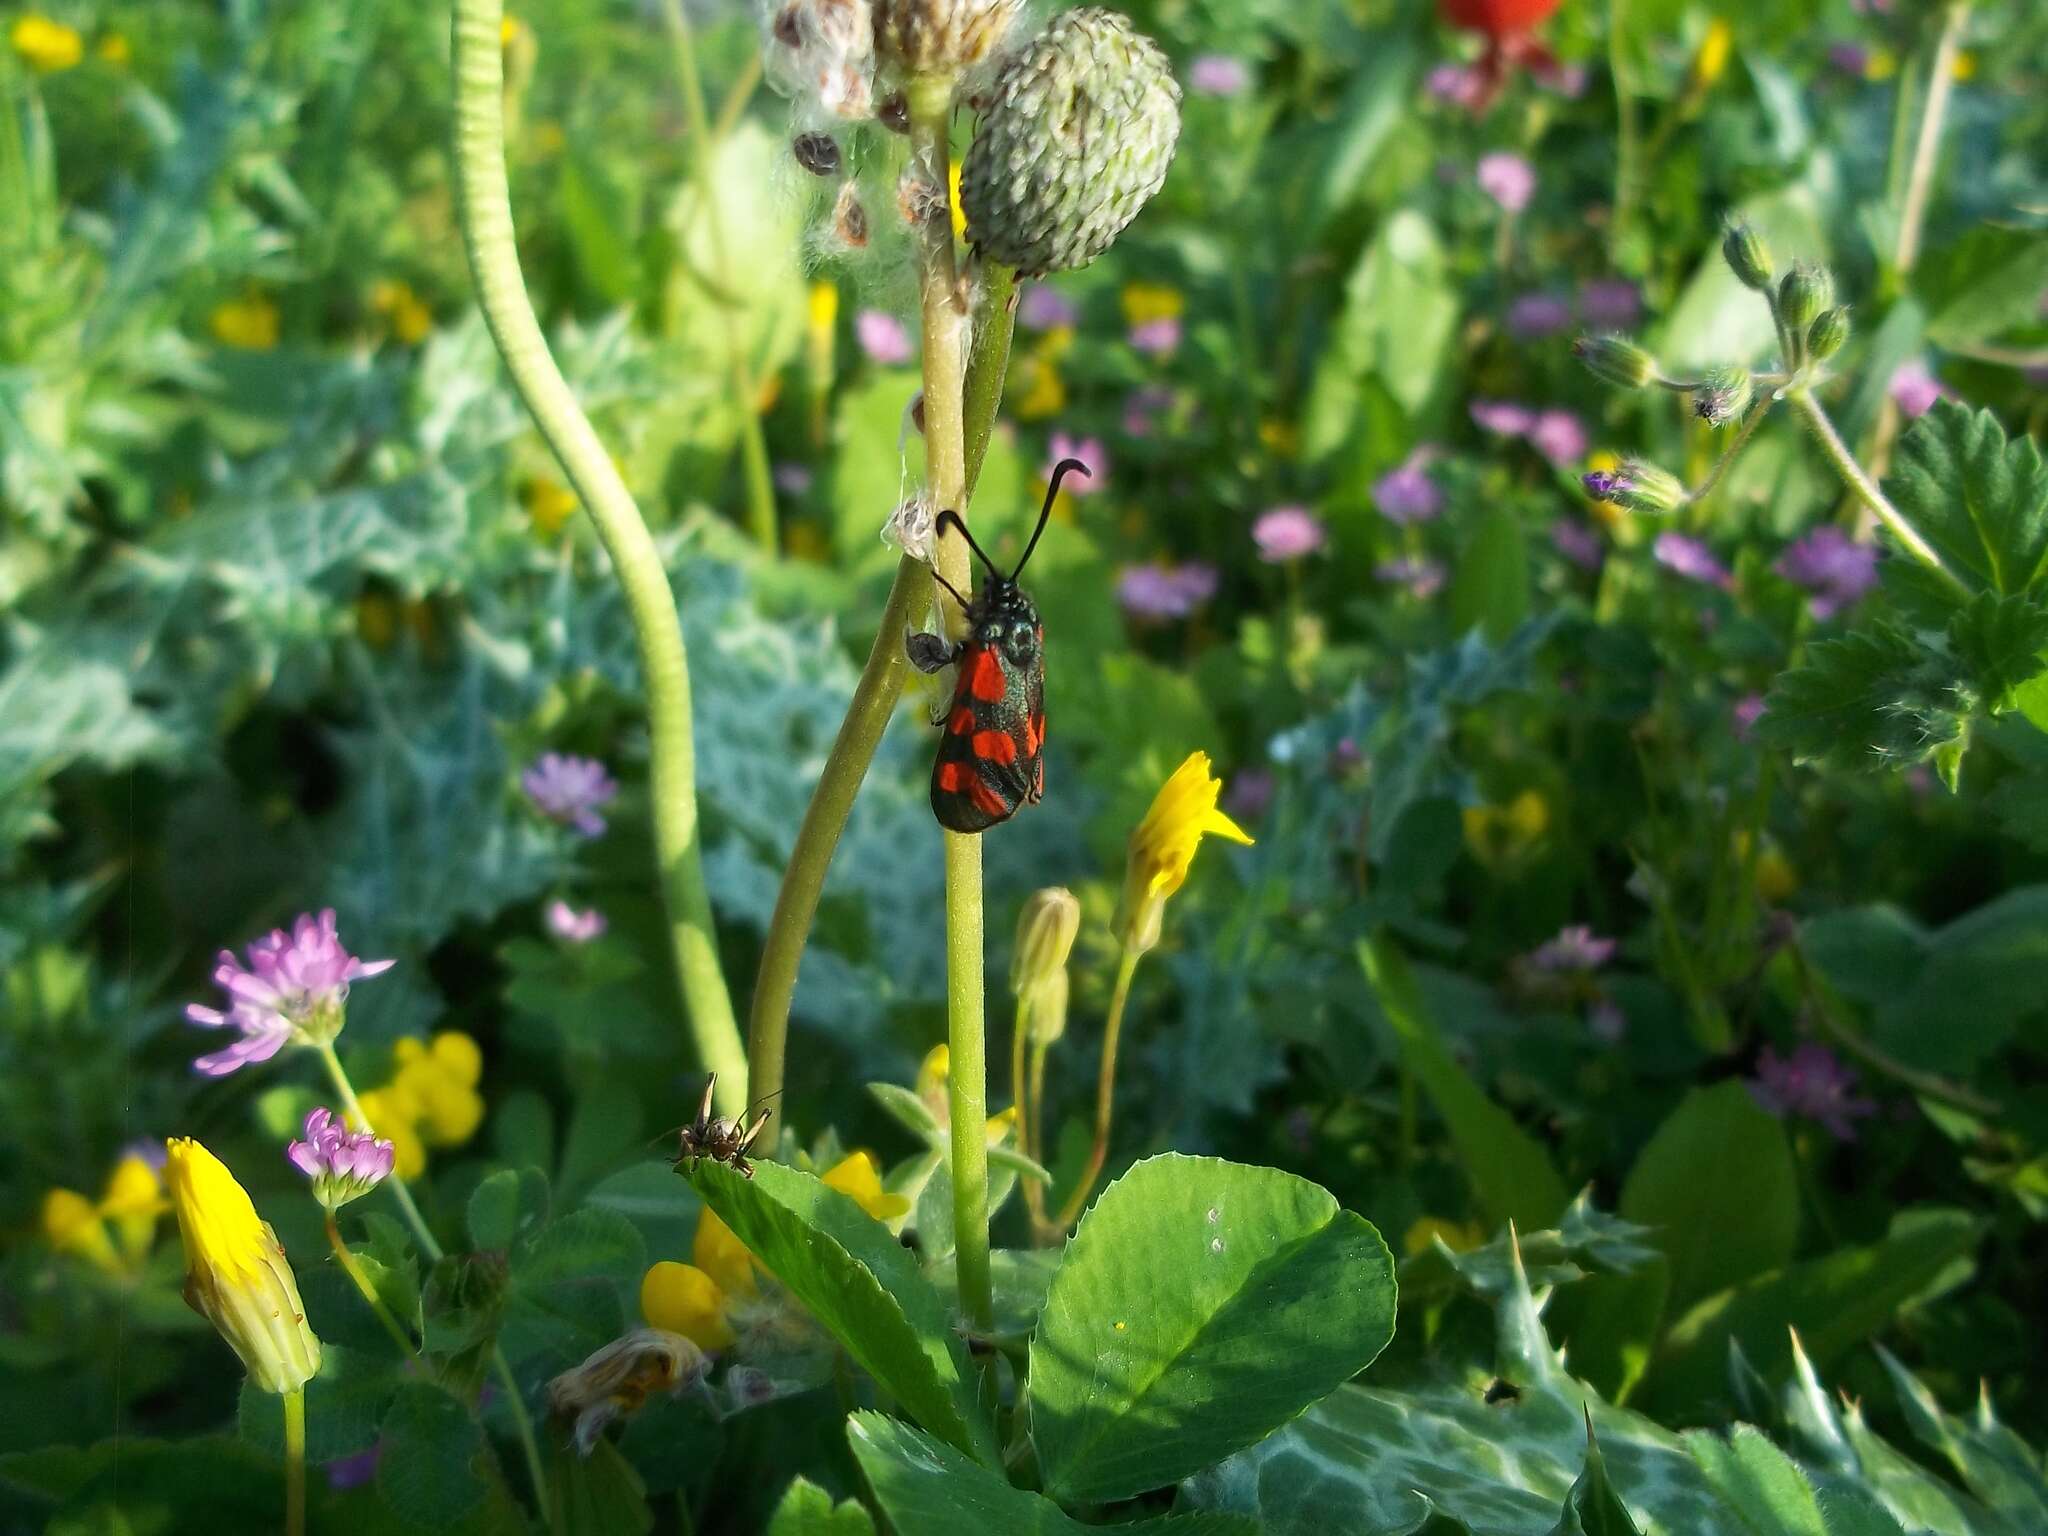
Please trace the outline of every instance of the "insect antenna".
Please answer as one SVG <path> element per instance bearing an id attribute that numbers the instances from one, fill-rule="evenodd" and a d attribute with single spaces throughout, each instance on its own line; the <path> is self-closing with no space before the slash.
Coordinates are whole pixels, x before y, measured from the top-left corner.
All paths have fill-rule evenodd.
<path id="1" fill-rule="evenodd" d="M 1041 513 L 1027 546 L 1008 579 L 1014 583 L 1034 551 L 1057 497 L 1062 479 L 1070 472 L 1078 471 L 1085 478 L 1093 478 L 1087 466 L 1077 459 L 1068 458 L 1060 461 L 1054 468 Z"/>
<path id="2" fill-rule="evenodd" d="M 940 511 L 935 525 L 938 534 L 942 537 L 949 523 L 964 538 L 973 552 L 992 573 L 1000 574 L 995 564 L 979 545 L 957 512 L 951 509 Z"/>
<path id="3" fill-rule="evenodd" d="M 930 568 L 934 579 L 947 593 L 953 596 L 963 610 L 970 608 L 970 602 L 939 573 L 935 563 Z"/>

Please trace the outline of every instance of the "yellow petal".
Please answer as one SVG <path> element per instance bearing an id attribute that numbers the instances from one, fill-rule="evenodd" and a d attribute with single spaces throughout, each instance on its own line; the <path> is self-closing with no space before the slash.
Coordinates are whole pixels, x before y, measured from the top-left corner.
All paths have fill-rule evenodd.
<path id="1" fill-rule="evenodd" d="M 434 1061 L 453 1080 L 465 1086 L 474 1086 L 480 1081 L 482 1061 L 480 1048 L 472 1037 L 462 1031 L 447 1031 L 434 1035 L 431 1051 Z"/>
<path id="2" fill-rule="evenodd" d="M 851 1197 L 867 1214 L 879 1221 L 886 1221 L 907 1213 L 911 1204 L 905 1197 L 888 1193 L 883 1189 L 877 1164 L 869 1152 L 857 1151 L 849 1154 L 823 1176 L 822 1183 Z"/>
<path id="3" fill-rule="evenodd" d="M 706 1350 L 721 1350 L 735 1342 L 735 1335 L 725 1319 L 725 1298 L 717 1282 L 698 1267 L 664 1260 L 650 1267 L 644 1276 L 640 1296 L 643 1319 L 652 1327 L 679 1334 Z"/>
<path id="4" fill-rule="evenodd" d="M 707 1206 L 701 1211 L 693 1242 L 692 1259 L 695 1265 L 713 1278 L 723 1291 L 733 1294 L 754 1294 L 759 1289 L 752 1255 L 731 1229 Z"/>
<path id="5" fill-rule="evenodd" d="M 121 1265 L 104 1223 L 94 1205 L 81 1194 L 68 1189 L 56 1188 L 46 1193 L 41 1210 L 41 1225 L 46 1238 L 54 1248 L 81 1258 L 108 1272 L 119 1271 Z"/>

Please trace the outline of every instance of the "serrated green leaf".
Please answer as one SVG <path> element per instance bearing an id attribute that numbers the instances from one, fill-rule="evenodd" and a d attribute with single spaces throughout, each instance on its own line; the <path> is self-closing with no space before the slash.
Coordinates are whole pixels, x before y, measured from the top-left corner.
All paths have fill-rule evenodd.
<path id="1" fill-rule="evenodd" d="M 872 1411 L 850 1415 L 847 1428 L 851 1448 L 897 1536 L 1077 1536 L 1094 1529 L 1069 1518 L 1049 1497 L 1010 1485 L 1001 1475 L 899 1420 Z M 1116 1526 L 1135 1536 L 1258 1536 L 1257 1527 L 1233 1514 L 1171 1516 Z"/>
<path id="2" fill-rule="evenodd" d="M 1566 1208 L 1570 1194 L 1543 1147 L 1527 1134 L 1460 1068 L 1443 1044 L 1421 996 L 1412 968 L 1391 940 L 1383 936 L 1361 945 L 1360 958 L 1384 1016 L 1398 1041 L 1403 1061 L 1435 1103 L 1479 1198 L 1494 1220 L 1537 1229 L 1552 1225 Z"/>
<path id="3" fill-rule="evenodd" d="M 1874 625 L 1839 638 L 1809 644 L 1803 665 L 1777 677 L 1757 728 L 1762 739 L 1789 752 L 1796 760 L 1855 770 L 1899 767 L 1926 760 L 1966 740 L 1970 700 L 1954 660 L 1896 628 Z"/>
<path id="4" fill-rule="evenodd" d="M 471 1194 L 467 1209 L 467 1225 L 472 1243 L 479 1251 L 510 1251 L 514 1242 L 546 1221 L 548 1205 L 548 1188 L 545 1176 L 538 1168 L 499 1169 L 486 1176 Z"/>
<path id="5" fill-rule="evenodd" d="M 482 1429 L 462 1403 L 436 1385 L 414 1381 L 400 1386 L 381 1424 L 384 1450 L 379 1458 L 376 1483 L 383 1500 L 410 1521 L 428 1527 L 445 1527 L 459 1522 L 482 1503 L 487 1491 L 486 1465 L 488 1453 Z"/>
<path id="6" fill-rule="evenodd" d="M 1852 1483 L 1823 1483 L 1817 1490 L 1817 1502 L 1826 1536 L 1906 1536 L 1899 1521 L 1873 1493 Z"/>
<path id="7" fill-rule="evenodd" d="M 1649 1240 L 1663 1252 L 1671 1265 L 1669 1303 L 1675 1316 L 1703 1296 L 1746 1281 L 1789 1261 L 1796 1249 L 1800 1201 L 1797 1171 L 1783 1125 L 1756 1104 L 1745 1083 L 1732 1080 L 1688 1092 L 1644 1147 L 1624 1184 L 1619 1208 L 1626 1219 L 1653 1230 Z"/>
<path id="8" fill-rule="evenodd" d="M 1726 1440 L 1711 1431 L 1693 1431 L 1684 1436 L 1689 1451 L 1724 1498 L 1736 1508 L 1758 1536 L 1827 1536 L 1813 1488 L 1801 1469 L 1754 1427 L 1740 1423 Z"/>
<path id="9" fill-rule="evenodd" d="M 873 1536 L 873 1522 L 865 1507 L 851 1499 L 835 1503 L 827 1491 L 799 1475 L 793 1480 L 777 1505 L 768 1525 L 766 1536 Z"/>
<path id="10" fill-rule="evenodd" d="M 1395 1284 L 1391 1257 L 1375 1229 L 1315 1184 L 1284 1172 L 1169 1153 L 1139 1163 L 1101 1195 L 1083 1219 L 1053 1280 L 1030 1349 L 1031 1431 L 1048 1493 L 1062 1501 L 1102 1502 L 1164 1486 L 1254 1442 L 1366 1367 L 1393 1335 Z"/>
<path id="11" fill-rule="evenodd" d="M 720 1163 L 705 1160 L 690 1175 L 698 1191 L 755 1256 L 847 1350 L 857 1363 L 940 1438 L 992 1466 L 999 1461 L 993 1431 L 979 1405 L 973 1372 L 947 1304 L 892 1235 L 847 1197 L 808 1174 L 773 1162 L 756 1163 L 751 1180 Z"/>
<path id="12" fill-rule="evenodd" d="M 2048 609 L 2032 597 L 1981 592 L 1953 616 L 1948 627 L 1948 643 L 1968 672 L 1975 691 L 1989 711 L 1998 712 L 2014 706 L 2016 690 L 2048 669 L 2041 655 L 2048 642 Z"/>
<path id="13" fill-rule="evenodd" d="M 1902 438 L 1883 488 L 1896 506 L 1971 590 L 2013 595 L 2036 592 L 2048 575 L 2048 470 L 2031 438 L 2008 441 L 2003 426 L 1991 411 L 1973 411 L 1946 398 L 1917 420 Z"/>

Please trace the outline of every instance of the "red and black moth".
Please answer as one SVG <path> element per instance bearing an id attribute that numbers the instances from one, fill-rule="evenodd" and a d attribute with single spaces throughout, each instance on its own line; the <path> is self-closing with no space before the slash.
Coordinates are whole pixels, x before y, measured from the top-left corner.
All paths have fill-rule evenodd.
<path id="1" fill-rule="evenodd" d="M 1064 476 L 1070 472 L 1090 473 L 1080 461 L 1066 458 L 1056 466 L 1036 527 L 1018 564 L 1006 577 L 981 549 L 954 510 L 941 511 L 936 526 L 940 536 L 950 523 L 988 569 L 972 601 L 933 574 L 966 612 L 966 637 L 956 644 L 935 633 L 908 635 L 905 648 L 913 665 L 930 674 L 958 661 L 958 674 L 932 776 L 930 798 L 940 825 L 962 834 L 976 834 L 1011 817 L 1021 805 L 1038 803 L 1044 791 L 1044 631 L 1036 606 L 1016 584 L 1043 531 Z"/>

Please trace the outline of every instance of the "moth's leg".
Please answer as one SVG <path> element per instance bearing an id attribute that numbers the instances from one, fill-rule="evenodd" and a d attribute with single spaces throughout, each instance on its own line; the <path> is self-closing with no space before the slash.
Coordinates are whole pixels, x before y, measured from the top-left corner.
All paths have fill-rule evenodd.
<path id="1" fill-rule="evenodd" d="M 932 674 L 939 672 L 956 660 L 961 647 L 938 634 L 906 631 L 905 644 L 906 655 L 913 666 L 923 673 Z"/>

